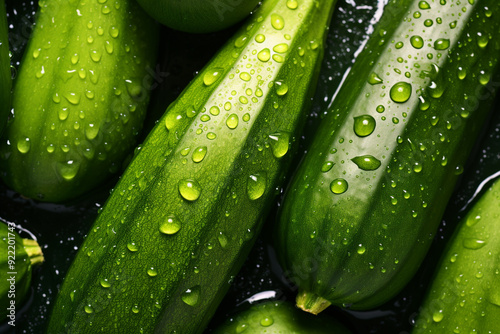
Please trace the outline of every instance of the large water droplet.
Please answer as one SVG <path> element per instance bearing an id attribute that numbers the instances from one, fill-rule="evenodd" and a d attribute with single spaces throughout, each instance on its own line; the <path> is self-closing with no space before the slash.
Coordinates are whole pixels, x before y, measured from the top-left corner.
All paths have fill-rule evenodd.
<path id="1" fill-rule="evenodd" d="M 227 127 L 231 129 L 233 129 L 237 128 L 239 121 L 238 115 L 233 113 L 227 118 L 226 123 Z"/>
<path id="2" fill-rule="evenodd" d="M 437 50 L 445 50 L 449 48 L 450 46 L 450 41 L 449 39 L 439 38 L 441 39 L 437 39 L 434 43 L 434 49 Z"/>
<path id="3" fill-rule="evenodd" d="M 332 168 L 335 164 L 333 161 L 326 161 L 323 165 L 321 169 L 321 171 L 325 173 L 331 170 Z"/>
<path id="4" fill-rule="evenodd" d="M 80 163 L 73 160 L 70 160 L 64 163 L 58 163 L 57 166 L 58 171 L 62 178 L 68 181 L 71 181 L 77 174 L 79 170 L 80 164 Z"/>
<path id="5" fill-rule="evenodd" d="M 352 159 L 351 159 L 360 169 L 368 171 L 372 171 L 378 169 L 381 165 L 381 161 L 370 155 L 365 155 L 363 156 L 359 156 Z"/>
<path id="6" fill-rule="evenodd" d="M 202 146 L 197 148 L 196 148 L 193 153 L 192 158 L 193 162 L 198 163 L 204 160 L 205 157 L 207 153 L 207 148 L 206 146 Z"/>
<path id="7" fill-rule="evenodd" d="M 29 138 L 26 137 L 26 138 L 19 140 L 17 144 L 17 148 L 20 153 L 25 154 L 29 152 L 31 147 L 31 143 Z"/>
<path id="8" fill-rule="evenodd" d="M 376 125 L 376 121 L 375 120 L 372 116 L 368 115 L 363 115 L 355 117 L 354 118 L 354 131 L 357 136 L 361 137 L 365 137 L 371 134 L 372 134 L 375 129 Z"/>
<path id="9" fill-rule="evenodd" d="M 336 178 L 338 179 L 333 180 L 330 185 L 330 190 L 335 194 L 341 194 L 346 192 L 348 188 L 348 184 L 346 180 L 341 178 Z"/>
<path id="10" fill-rule="evenodd" d="M 412 91 L 412 87 L 409 83 L 405 82 L 399 82 L 395 84 L 391 88 L 390 92 L 390 96 L 393 101 L 397 103 L 403 103 L 407 101 L 408 101 L 411 96 Z"/>
<path id="11" fill-rule="evenodd" d="M 289 134 L 287 133 L 275 133 L 268 136 L 271 140 L 270 144 L 273 154 L 276 158 L 280 158 L 282 157 L 288 152 L 289 148 Z"/>
<path id="12" fill-rule="evenodd" d="M 272 325 L 273 325 L 274 321 L 272 317 L 268 316 L 263 318 L 262 318 L 260 322 L 260 325 L 264 327 L 268 327 Z"/>
<path id="13" fill-rule="evenodd" d="M 267 174 L 265 173 L 257 173 L 249 176 L 247 183 L 247 194 L 250 200 L 256 200 L 260 198 L 264 194 L 266 187 L 267 182 L 266 178 Z"/>
<path id="14" fill-rule="evenodd" d="M 181 229 L 182 225 L 180 221 L 174 215 L 170 215 L 161 223 L 159 229 L 161 233 L 168 235 L 172 235 L 177 233 Z"/>
<path id="15" fill-rule="evenodd" d="M 463 247 L 468 248 L 466 249 L 476 250 L 481 248 L 485 246 L 486 244 L 487 243 L 483 240 L 472 238 L 467 238 L 463 240 Z"/>
<path id="16" fill-rule="evenodd" d="M 423 38 L 417 35 L 415 35 L 410 38 L 410 42 L 413 47 L 417 49 L 421 49 L 423 47 L 424 43 Z"/>
<path id="17" fill-rule="evenodd" d="M 201 192 L 201 188 L 198 182 L 194 180 L 186 179 L 185 180 L 181 180 L 178 185 L 178 189 L 181 196 L 185 199 L 189 201 L 196 201 L 200 196 Z"/>
<path id="18" fill-rule="evenodd" d="M 198 304 L 201 291 L 201 287 L 198 285 L 186 290 L 181 294 L 181 298 L 184 303 L 190 306 L 194 306 Z"/>
<path id="19" fill-rule="evenodd" d="M 203 78 L 203 81 L 206 86 L 209 86 L 216 82 L 222 75 L 223 73 L 223 69 L 221 68 L 214 68 L 216 69 L 209 70 L 206 72 Z"/>
<path id="20" fill-rule="evenodd" d="M 281 30 L 284 28 L 285 24 L 285 22 L 282 16 L 278 14 L 272 14 L 271 17 L 271 24 L 275 30 Z"/>
<path id="21" fill-rule="evenodd" d="M 368 83 L 372 85 L 374 85 L 382 83 L 383 81 L 376 73 L 372 72 L 369 76 Z"/>
<path id="22" fill-rule="evenodd" d="M 127 245 L 127 249 L 132 252 L 137 252 L 139 248 L 139 246 L 134 242 L 129 242 Z"/>

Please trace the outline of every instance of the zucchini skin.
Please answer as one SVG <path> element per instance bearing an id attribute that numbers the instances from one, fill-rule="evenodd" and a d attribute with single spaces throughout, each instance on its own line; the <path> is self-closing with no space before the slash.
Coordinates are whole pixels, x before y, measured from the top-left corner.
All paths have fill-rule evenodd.
<path id="1" fill-rule="evenodd" d="M 232 334 L 236 333 L 259 334 L 346 334 L 352 333 L 348 329 L 334 319 L 322 315 L 318 317 L 306 313 L 301 311 L 288 302 L 280 301 L 268 301 L 261 303 L 252 305 L 247 309 L 233 316 L 226 321 L 212 332 L 214 334 Z"/>
<path id="2" fill-rule="evenodd" d="M 8 321 L 16 319 L 15 312 L 26 298 L 31 284 L 32 269 L 41 264 L 44 260 L 42 251 L 36 240 L 24 239 L 16 232 L 13 223 L 6 224 L 0 221 L 0 268 L 1 272 L 0 277 L 1 281 L 0 288 L 0 306 L 2 307 L 0 315 L 0 321 Z M 13 314 L 11 311 L 13 301 L 15 301 Z M 15 287 L 13 292 L 11 285 L 14 281 Z M 10 279 L 14 276 L 14 280 Z"/>
<path id="3" fill-rule="evenodd" d="M 461 221 L 442 256 L 426 297 L 420 308 L 412 333 L 474 333 L 496 333 L 500 331 L 500 289 L 498 283 L 498 273 L 500 262 L 500 180 L 497 179 L 481 197 Z"/>
<path id="4" fill-rule="evenodd" d="M 392 0 L 388 4 L 375 32 L 358 58 L 322 123 L 306 156 L 288 187 L 281 209 L 276 235 L 278 255 L 287 275 L 299 288 L 297 305 L 315 314 L 332 304 L 363 310 L 383 304 L 401 290 L 418 268 L 427 251 L 458 178 L 487 117 L 496 90 L 494 86 L 500 52 L 500 44 L 490 37 L 500 32 L 500 25 L 495 18 L 500 12 L 500 4 L 495 1 L 462 2 L 459 7 L 455 1 L 431 2 Z M 406 90 L 411 84 L 411 96 Z"/>
<path id="5" fill-rule="evenodd" d="M 122 161 L 135 145 L 135 138 L 141 129 L 147 107 L 152 80 L 150 72 L 155 65 L 158 38 L 157 26 L 134 1 L 124 0 L 103 1 L 59 0 L 40 1 L 35 27 L 29 42 L 14 85 L 13 104 L 14 114 L 7 127 L 5 139 L 0 143 L 2 178 L 12 188 L 26 197 L 49 202 L 63 202 L 77 197 L 95 187 L 121 169 Z"/>
<path id="6" fill-rule="evenodd" d="M 335 1 L 301 0 L 297 9 L 287 8 L 287 0 L 271 0 L 264 3 L 251 19 L 215 56 L 169 108 L 147 138 L 118 183 L 90 231 L 65 278 L 50 318 L 48 333 L 201 333 L 230 285 L 231 280 L 243 263 L 273 202 L 295 149 L 295 137 L 303 124 L 319 72 L 326 29 Z"/>
<path id="7" fill-rule="evenodd" d="M 0 135 L 2 134 L 6 125 L 11 104 L 11 91 L 12 85 L 9 50 L 8 34 L 6 10 L 4 0 L 0 0 Z"/>

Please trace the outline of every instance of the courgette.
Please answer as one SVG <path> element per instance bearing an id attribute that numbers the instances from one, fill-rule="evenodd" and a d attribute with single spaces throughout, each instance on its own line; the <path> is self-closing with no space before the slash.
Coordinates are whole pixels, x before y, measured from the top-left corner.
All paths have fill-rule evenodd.
<path id="1" fill-rule="evenodd" d="M 335 1 L 306 0 L 302 1 L 270 0 L 265 2 L 247 23 L 228 42 L 195 78 L 169 108 L 141 146 L 106 203 L 80 249 L 65 278 L 51 315 L 48 333 L 199 333 L 203 330 L 247 255 L 273 202 L 295 149 L 296 137 L 305 119 L 322 58 L 324 39 Z"/>
<path id="2" fill-rule="evenodd" d="M 11 104 L 11 90 L 12 84 L 10 64 L 9 48 L 7 28 L 7 20 L 4 0 L 0 0 L 0 135 L 2 134 L 6 124 Z"/>
<path id="3" fill-rule="evenodd" d="M 15 224 L 0 222 L 0 305 L 1 309 L 0 316 L 0 321 L 8 321 L 11 325 L 15 326 L 16 320 L 16 312 L 27 297 L 31 283 L 32 269 L 42 263 L 44 259 L 41 249 L 36 240 L 21 238 L 16 231 Z"/>
<path id="4" fill-rule="evenodd" d="M 315 314 L 332 304 L 358 309 L 370 309 L 387 301 L 403 287 L 416 271 L 427 251 L 458 178 L 489 113 L 496 87 L 500 44 L 494 37 L 500 32 L 500 2 L 491 0 L 459 1 L 444 0 L 436 1 L 392 0 L 386 5 L 384 14 L 323 120 L 307 154 L 286 191 L 277 228 L 276 247 L 285 273 L 299 288 L 297 305 Z"/>
<path id="5" fill-rule="evenodd" d="M 412 333 L 500 333 L 500 288 L 498 281 L 500 258 L 500 180 L 496 180 L 461 221 L 440 261 L 426 297 L 420 309 Z"/>
<path id="6" fill-rule="evenodd" d="M 14 114 L 6 129 L 6 138 L 0 142 L 2 178 L 11 187 L 24 196 L 44 201 L 60 202 L 75 198 L 95 187 L 120 169 L 122 161 L 135 144 L 135 138 L 142 126 L 154 73 L 157 43 L 157 26 L 133 0 L 100 1 L 64 0 L 46 0 L 40 2 L 34 29 L 14 84 L 13 105 Z"/>
<path id="7" fill-rule="evenodd" d="M 316 317 L 301 311 L 288 302 L 280 301 L 269 301 L 252 305 L 247 309 L 230 318 L 212 332 L 214 334 L 233 334 L 237 333 L 254 334 L 347 334 L 351 332 L 344 326 L 333 318 L 322 316 Z"/>

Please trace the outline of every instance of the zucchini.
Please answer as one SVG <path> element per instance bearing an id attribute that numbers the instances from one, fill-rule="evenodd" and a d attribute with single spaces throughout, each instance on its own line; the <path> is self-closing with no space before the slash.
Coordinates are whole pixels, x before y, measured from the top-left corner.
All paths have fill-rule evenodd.
<path id="1" fill-rule="evenodd" d="M 157 26 L 140 8 L 133 0 L 96 1 L 66 0 L 46 0 L 40 2 L 35 26 L 14 85 L 13 103 L 14 115 L 7 127 L 5 139 L 0 143 L 2 178 L 12 188 L 24 196 L 44 201 L 61 202 L 75 198 L 95 187 L 120 169 L 122 161 L 135 144 L 135 137 L 141 129 L 148 101 L 157 47 Z"/>
<path id="2" fill-rule="evenodd" d="M 172 104 L 141 146 L 102 210 L 86 238 L 65 278 L 51 315 L 48 333 L 199 333 L 203 330 L 245 259 L 273 202 L 295 149 L 295 139 L 305 119 L 322 58 L 324 39 L 335 1 L 306 0 L 298 2 L 283 0 L 270 0 L 265 2 L 247 23 L 225 45 Z"/>
<path id="3" fill-rule="evenodd" d="M 254 334 L 348 334 L 350 331 L 334 319 L 322 315 L 318 317 L 300 311 L 291 304 L 283 301 L 268 301 L 263 303 L 252 305 L 246 310 L 241 312 L 230 318 L 212 332 L 214 334 L 233 334 L 237 333 Z"/>
<path id="4" fill-rule="evenodd" d="M 21 238 L 17 232 L 13 223 L 8 223 L 0 222 L 0 304 L 1 308 L 0 321 L 7 321 L 11 326 L 15 326 L 16 316 L 16 311 L 26 298 L 28 294 L 31 282 L 31 277 L 32 269 L 42 263 L 44 259 L 41 249 L 36 240 L 27 239 Z"/>
<path id="5" fill-rule="evenodd" d="M 500 180 L 496 180 L 461 221 L 441 259 L 436 273 L 426 297 L 420 309 L 412 333 L 500 333 L 500 288 L 498 284 L 500 257 Z"/>
<path id="6" fill-rule="evenodd" d="M 5 4 L 4 0 L 0 0 L 0 135 L 2 134 L 6 124 L 11 104 L 11 88 L 12 84 L 11 75 L 10 62 L 7 23 Z"/>
<path id="7" fill-rule="evenodd" d="M 375 307 L 387 301 L 402 289 L 418 268 L 427 251 L 459 176 L 488 115 L 495 91 L 495 80 L 500 52 L 500 44 L 493 37 L 500 32 L 500 2 L 490 0 L 462 1 L 444 1 L 391 0 L 386 6 L 384 14 L 323 120 L 307 154 L 286 191 L 277 228 L 276 247 L 285 273 L 299 288 L 297 305 L 315 314 L 332 304 L 363 310 Z"/>

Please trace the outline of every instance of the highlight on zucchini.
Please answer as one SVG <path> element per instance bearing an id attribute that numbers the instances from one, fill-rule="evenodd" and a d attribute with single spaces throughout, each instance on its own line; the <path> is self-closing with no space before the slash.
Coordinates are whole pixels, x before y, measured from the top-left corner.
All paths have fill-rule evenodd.
<path id="1" fill-rule="evenodd" d="M 287 275 L 299 288 L 297 304 L 306 311 L 318 313 L 331 304 L 362 310 L 373 308 L 386 302 L 403 288 L 418 268 L 427 251 L 452 192 L 488 115 L 496 92 L 495 77 L 498 73 L 500 45 L 493 37 L 500 33 L 500 2 L 491 0 L 460 1 L 448 0 L 438 1 L 392 0 L 386 5 L 385 13 L 324 118 L 307 154 L 286 191 L 277 228 L 276 248 Z"/>
<path id="2" fill-rule="evenodd" d="M 148 102 L 151 82 L 150 70 L 154 67 L 158 42 L 157 27 L 133 0 L 96 1 L 48 0 L 40 2 L 35 25 L 16 78 L 13 96 L 13 113 L 0 145 L 0 167 L 2 180 L 16 191 L 27 197 L 47 202 L 63 202 L 77 197 L 97 186 L 121 169 L 122 162 L 134 147 L 137 135 L 141 129 Z"/>
<path id="3" fill-rule="evenodd" d="M 324 42 L 335 1 L 306 0 L 298 2 L 283 0 L 270 0 L 265 2 L 205 67 L 169 108 L 145 141 L 121 178 L 87 236 L 66 276 L 53 309 L 48 328 L 49 333 L 87 332 L 98 333 L 173 333 L 201 333 L 204 329 L 252 247 L 261 225 L 272 206 L 297 147 L 296 141 L 306 118 L 320 68 Z"/>

